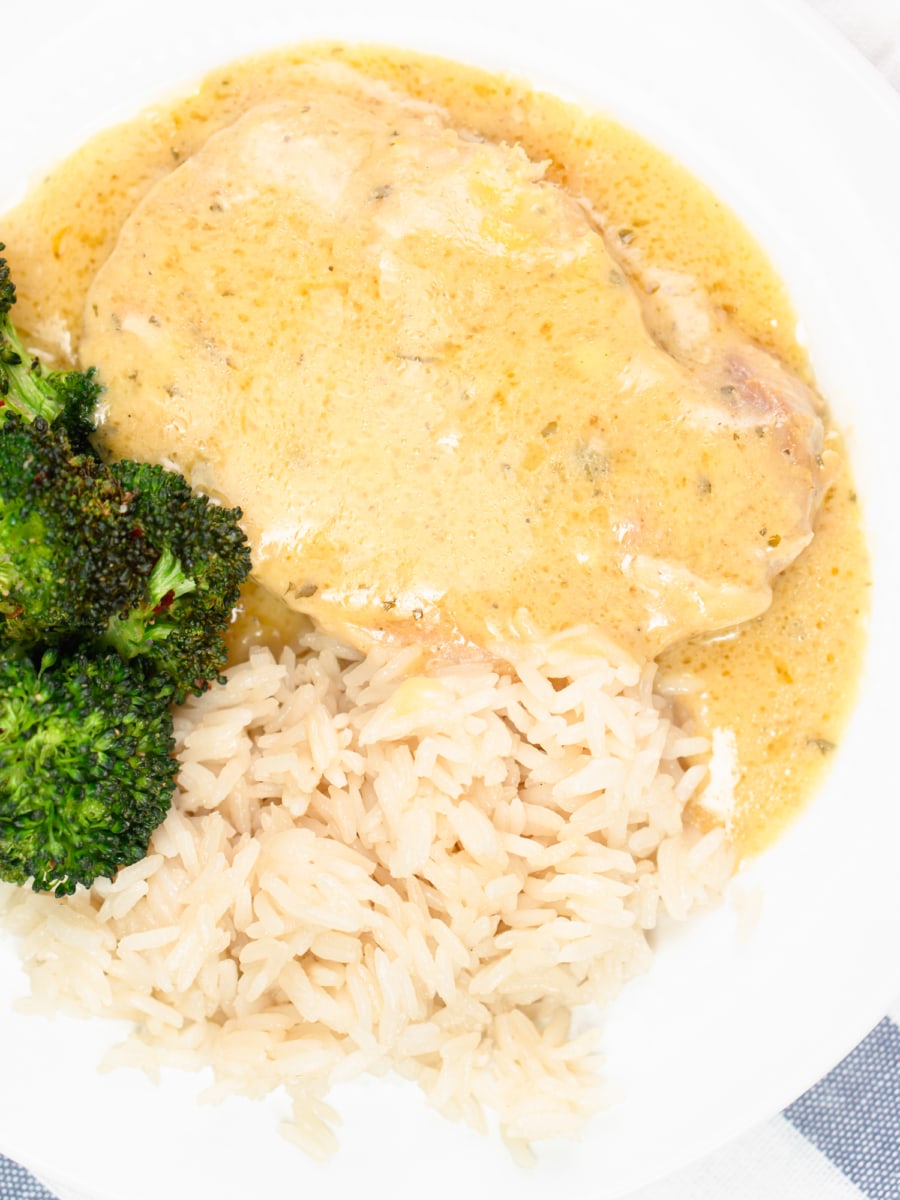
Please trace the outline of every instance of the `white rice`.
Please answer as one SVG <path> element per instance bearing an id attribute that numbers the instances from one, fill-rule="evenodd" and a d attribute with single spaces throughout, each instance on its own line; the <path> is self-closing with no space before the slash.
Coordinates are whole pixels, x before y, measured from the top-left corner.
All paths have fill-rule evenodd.
<path id="1" fill-rule="evenodd" d="M 674 723 L 668 704 L 654 690 L 654 673 L 583 630 L 504 649 L 508 668 L 485 663 L 426 667 L 418 650 L 379 650 L 365 658 L 319 633 L 276 658 L 260 648 L 228 672 L 228 684 L 190 701 L 175 718 L 181 773 L 173 810 L 153 838 L 148 858 L 63 900 L 0 884 L 0 910 L 17 934 L 32 984 L 32 1008 L 128 1018 L 136 1030 L 111 1060 L 156 1072 L 161 1064 L 214 1069 L 213 1100 L 235 1092 L 256 1097 L 284 1087 L 293 1105 L 284 1134 L 317 1158 L 334 1152 L 336 1115 L 323 1099 L 332 1083 L 391 1068 L 417 1082 L 440 1112 L 485 1131 L 493 1120 L 523 1162 L 536 1138 L 577 1136 L 586 1119 L 606 1102 L 595 1049 L 597 1029 L 573 1035 L 573 1009 L 608 1003 L 651 959 L 647 935 L 664 912 L 677 919 L 719 894 L 734 865 L 722 830 L 703 833 L 683 823 L 684 805 L 704 782 L 706 767 L 682 767 L 683 756 L 702 757 L 709 746 Z"/>

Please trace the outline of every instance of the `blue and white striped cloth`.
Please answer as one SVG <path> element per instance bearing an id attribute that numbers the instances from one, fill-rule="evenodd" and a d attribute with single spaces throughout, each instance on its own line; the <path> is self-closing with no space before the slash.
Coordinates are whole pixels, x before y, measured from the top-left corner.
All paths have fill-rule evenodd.
<path id="1" fill-rule="evenodd" d="M 659 1183 L 635 1193 L 627 1200 L 900 1200 L 900 1003 L 838 1066 L 775 1118 L 700 1162 Z"/>
<path id="2" fill-rule="evenodd" d="M 627 1200 L 900 1200 L 900 999 L 895 1007 L 838 1066 L 775 1118 L 678 1174 L 633 1194 Z M 900 0 L 808 0 L 825 17 L 833 22 L 900 91 Z M 73 1194 L 51 1191 L 19 1165 L 0 1155 L 0 1200 L 82 1200 Z"/>

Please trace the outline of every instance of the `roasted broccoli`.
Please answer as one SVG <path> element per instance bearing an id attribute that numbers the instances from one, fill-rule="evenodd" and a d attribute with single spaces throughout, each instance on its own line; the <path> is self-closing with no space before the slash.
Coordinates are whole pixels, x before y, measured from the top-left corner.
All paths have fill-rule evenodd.
<path id="1" fill-rule="evenodd" d="M 122 488 L 101 463 L 87 440 L 92 427 L 91 414 L 100 390 L 91 372 L 67 371 L 45 372 L 38 360 L 28 354 L 10 316 L 16 296 L 6 260 L 0 256 L 0 635 L 4 641 L 55 642 L 67 637 L 99 635 L 113 615 L 137 602 L 157 556 L 139 535 Z"/>
<path id="2" fill-rule="evenodd" d="M 93 414 L 101 389 L 93 370 L 45 371 L 39 359 L 27 352 L 11 319 L 11 309 L 17 299 L 6 259 L 0 256 L 0 407 L 19 413 L 27 422 L 42 417 L 52 428 L 65 430 L 77 453 L 94 454 L 88 438 L 94 427 Z M 0 253 L 6 248 L 0 243 Z"/>
<path id="3" fill-rule="evenodd" d="M 142 536 L 122 487 L 110 471 L 91 455 L 75 453 L 64 431 L 51 428 L 42 416 L 29 423 L 11 412 L 0 423 L 0 624 L 5 640 L 54 643 L 66 638 L 99 636 L 116 613 L 138 602 L 158 555 Z"/>
<path id="4" fill-rule="evenodd" d="M 113 877 L 118 869 L 145 856 L 152 831 L 163 821 L 171 801 L 176 769 L 168 688 L 161 687 L 141 661 L 125 662 L 116 652 L 79 653 L 66 657 L 51 649 L 36 661 L 23 652 L 0 653 L 0 878 L 62 895 L 71 893 L 79 883 L 89 886 L 96 877 Z"/>
<path id="5" fill-rule="evenodd" d="M 128 461 L 104 463 L 89 440 L 99 388 L 92 371 L 48 371 L 28 355 L 9 315 L 16 296 L 5 260 L 0 257 L 0 878 L 63 895 L 142 857 L 171 800 L 177 766 L 173 751 L 171 706 L 220 677 L 227 656 L 223 634 L 251 564 L 238 510 L 221 508 L 193 492 L 181 476 L 160 467 Z"/>
<path id="6" fill-rule="evenodd" d="M 127 657 L 149 657 L 169 681 L 176 702 L 220 677 L 225 658 L 223 634 L 250 566 L 248 546 L 238 523 L 240 510 L 221 508 L 194 494 L 181 476 L 154 465 L 125 461 L 103 465 L 88 444 L 92 410 L 100 390 L 91 371 L 44 372 L 38 360 L 29 358 L 9 314 L 16 297 L 6 261 L 0 257 L 0 435 L 0 641 L 19 640 L 27 644 L 98 641 Z"/>
<path id="7" fill-rule="evenodd" d="M 140 603 L 112 619 L 102 641 L 128 659 L 140 654 L 172 681 L 175 699 L 180 702 L 187 692 L 201 692 L 221 675 L 225 660 L 224 633 L 251 565 L 248 544 L 238 522 L 240 511 L 216 506 L 205 497 L 193 492 L 181 476 L 155 465 L 122 460 L 112 463 L 109 471 L 122 487 L 145 539 L 159 554 Z"/>

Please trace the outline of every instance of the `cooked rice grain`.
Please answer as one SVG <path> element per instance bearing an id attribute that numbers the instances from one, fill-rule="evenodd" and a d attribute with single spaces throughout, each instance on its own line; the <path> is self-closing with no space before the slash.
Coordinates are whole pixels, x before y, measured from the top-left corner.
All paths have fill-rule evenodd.
<path id="1" fill-rule="evenodd" d="M 682 823 L 683 809 L 705 779 L 704 768 L 683 769 L 678 756 L 703 754 L 706 743 L 676 726 L 666 702 L 653 691 L 653 673 L 581 630 L 503 652 L 516 669 L 469 663 L 425 669 L 418 649 L 360 655 L 317 632 L 276 660 L 262 648 L 228 672 L 228 684 L 189 701 L 176 716 L 181 789 L 145 860 L 61 901 L 2 884 L 0 909 L 19 936 L 37 1005 L 132 1019 L 136 1032 L 109 1060 L 156 1072 L 160 1063 L 214 1070 L 213 1100 L 235 1092 L 258 1097 L 284 1085 L 293 1105 L 285 1135 L 318 1158 L 333 1152 L 335 1114 L 321 1099 L 336 1081 L 391 1068 L 419 1083 L 438 1110 L 483 1131 L 490 1111 L 519 1161 L 527 1161 L 533 1139 L 577 1136 L 585 1120 L 606 1102 L 594 1047 L 598 1030 L 570 1036 L 572 1008 L 609 1002 L 651 959 L 646 934 L 664 912 L 678 919 L 718 894 L 732 872 L 732 854 L 720 830 L 704 834 Z"/>

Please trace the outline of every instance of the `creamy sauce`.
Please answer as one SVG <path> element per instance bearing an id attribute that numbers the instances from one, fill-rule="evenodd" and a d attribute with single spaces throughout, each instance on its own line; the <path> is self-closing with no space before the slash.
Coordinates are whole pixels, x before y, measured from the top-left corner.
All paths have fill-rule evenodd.
<path id="1" fill-rule="evenodd" d="M 257 573 L 267 586 L 325 622 L 375 636 L 405 632 L 457 650 L 509 622 L 523 601 L 543 629 L 596 618 L 600 594 L 605 627 L 640 653 L 655 653 L 685 635 L 747 621 L 739 633 L 673 647 L 661 663 L 674 687 L 690 674 L 688 701 L 707 728 L 733 731 L 737 761 L 737 807 L 726 818 L 741 850 L 757 850 L 809 793 L 838 739 L 859 666 L 868 564 L 849 476 L 817 439 L 816 402 L 765 350 L 810 378 L 787 299 L 764 256 L 730 213 L 667 157 L 617 125 L 507 80 L 402 52 L 320 48 L 248 62 L 216 73 L 194 95 L 100 136 L 56 171 L 0 227 L 20 291 L 19 319 L 42 349 L 63 359 L 83 342 L 84 362 L 100 361 L 109 390 L 106 440 L 115 452 L 170 460 L 192 479 L 253 511 Z M 448 109 L 449 117 L 384 94 L 308 65 L 321 57 L 339 59 Z M 298 401 L 317 388 L 329 397 L 308 437 L 276 417 Z M 188 402 L 212 370 L 219 404 L 237 421 L 231 441 L 221 438 L 222 413 Z M 522 316 L 517 337 L 491 343 L 489 315 L 509 303 Z M 265 387 L 243 402 L 260 335 L 272 360 Z M 770 580 L 808 541 L 818 495 L 828 490 L 813 542 L 769 593 Z M 326 370 L 337 343 L 355 386 L 340 394 Z M 245 247 L 265 242 L 277 252 L 241 263 L 231 252 L 239 229 Z M 597 410 L 596 395 L 615 387 L 630 421 Z M 432 157 L 428 195 L 409 166 L 425 146 Z M 311 513 L 308 529 L 277 529 L 279 511 Z M 374 522 L 397 553 L 367 555 Z M 524 154 L 459 137 L 454 127 L 523 148 Z M 250 641 L 271 620 L 248 598 Z M 283 281 L 297 278 L 297 254 L 309 285 L 286 296 Z M 288 137 L 295 153 L 273 156 L 265 141 Z M 267 459 L 239 449 L 256 436 L 272 450 Z M 586 207 L 544 182 L 534 162 L 547 163 L 545 178 L 565 185 Z M 621 285 L 624 268 L 646 285 L 634 293 Z M 393 447 L 372 468 L 372 439 Z M 247 200 L 262 171 L 270 193 Z M 177 305 L 156 285 L 177 280 Z M 418 186 L 418 210 L 397 203 Z M 322 243 L 325 219 L 341 231 Z"/>

